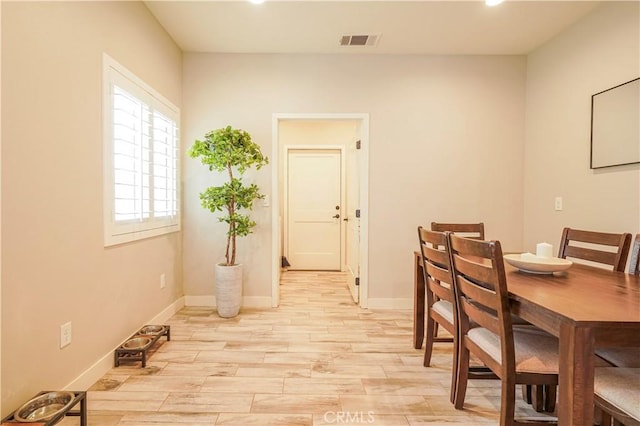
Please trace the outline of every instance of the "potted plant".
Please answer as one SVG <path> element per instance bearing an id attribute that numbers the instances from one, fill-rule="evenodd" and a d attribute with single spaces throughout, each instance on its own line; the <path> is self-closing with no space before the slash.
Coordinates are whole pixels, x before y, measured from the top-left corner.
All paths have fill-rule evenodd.
<path id="1" fill-rule="evenodd" d="M 236 316 L 240 308 L 242 297 L 242 265 L 236 263 L 236 239 L 250 234 L 256 223 L 250 219 L 249 215 L 241 212 L 242 209 L 252 209 L 254 200 L 264 198 L 256 184 L 246 185 L 242 182 L 242 176 L 246 170 L 254 166 L 259 169 L 268 163 L 268 158 L 263 155 L 258 144 L 253 142 L 248 132 L 228 126 L 206 133 L 204 140 L 197 140 L 187 153 L 193 158 L 199 157 L 202 163 L 208 167 L 210 171 L 226 172 L 228 179 L 224 184 L 207 188 L 200 196 L 202 206 L 212 212 L 224 212 L 217 220 L 227 223 L 225 262 L 216 264 L 215 269 L 215 287 L 216 305 L 219 316 L 228 318 Z"/>

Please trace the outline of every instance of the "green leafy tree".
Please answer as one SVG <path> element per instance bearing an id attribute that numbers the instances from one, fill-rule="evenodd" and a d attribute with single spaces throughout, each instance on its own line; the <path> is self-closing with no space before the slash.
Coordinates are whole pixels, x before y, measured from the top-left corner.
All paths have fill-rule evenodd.
<path id="1" fill-rule="evenodd" d="M 228 126 L 206 133 L 204 140 L 197 140 L 187 153 L 193 158 L 200 157 L 201 162 L 208 167 L 210 171 L 227 172 L 229 180 L 221 186 L 213 186 L 200 193 L 201 205 L 212 212 L 220 211 L 226 213 L 218 218 L 220 222 L 228 223 L 228 227 L 225 256 L 227 266 L 236 265 L 236 237 L 249 235 L 256 224 L 248 215 L 240 212 L 241 209 L 252 209 L 254 200 L 264 198 L 256 184 L 244 185 L 241 177 L 234 177 L 234 169 L 242 176 L 247 169 L 255 166 L 258 170 L 268 163 L 268 158 L 263 155 L 258 144 L 251 141 L 251 136 L 245 131 Z"/>

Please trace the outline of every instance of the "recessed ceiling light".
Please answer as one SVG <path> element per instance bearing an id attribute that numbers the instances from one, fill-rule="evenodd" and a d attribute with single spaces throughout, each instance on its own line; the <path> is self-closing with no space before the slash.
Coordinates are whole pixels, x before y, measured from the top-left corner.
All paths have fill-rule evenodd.
<path id="1" fill-rule="evenodd" d="M 264 3 L 265 0 L 249 0 L 250 3 L 255 4 L 260 4 Z"/>
<path id="2" fill-rule="evenodd" d="M 485 4 L 488 6 L 495 6 L 500 4 L 505 0 L 485 0 Z"/>

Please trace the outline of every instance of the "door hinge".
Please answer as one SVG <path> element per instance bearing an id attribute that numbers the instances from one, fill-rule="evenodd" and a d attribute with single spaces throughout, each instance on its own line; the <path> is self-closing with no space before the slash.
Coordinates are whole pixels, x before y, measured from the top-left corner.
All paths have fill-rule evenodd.
<path id="1" fill-rule="evenodd" d="M 361 212 L 360 214 L 360 209 L 356 209 L 355 212 L 355 216 L 356 218 L 360 218 Z"/>
<path id="2" fill-rule="evenodd" d="M 360 284 L 360 279 L 361 278 L 357 277 L 355 279 L 355 286 L 359 286 Z"/>
<path id="3" fill-rule="evenodd" d="M 357 140 L 356 143 L 356 148 L 357 150 L 361 149 L 361 140 Z"/>

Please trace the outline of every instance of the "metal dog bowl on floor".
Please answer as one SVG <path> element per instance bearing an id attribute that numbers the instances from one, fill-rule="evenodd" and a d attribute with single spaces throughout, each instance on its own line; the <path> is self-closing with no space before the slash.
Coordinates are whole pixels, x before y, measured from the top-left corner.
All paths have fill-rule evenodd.
<path id="1" fill-rule="evenodd" d="M 138 334 L 143 335 L 147 335 L 151 334 L 152 335 L 159 334 L 165 331 L 165 327 L 160 325 L 147 325 L 139 330 Z"/>
<path id="2" fill-rule="evenodd" d="M 44 422 L 48 421 L 60 413 L 68 409 L 75 398 L 74 392 L 58 391 L 54 391 L 43 394 L 32 399 L 15 411 L 14 416 L 14 420 L 21 422 L 25 422 L 29 423 L 36 422 Z"/>
<path id="3" fill-rule="evenodd" d="M 141 349 L 148 345 L 152 340 L 152 338 L 148 337 L 136 337 L 128 340 L 121 346 L 123 347 L 121 348 L 130 350 Z"/>

